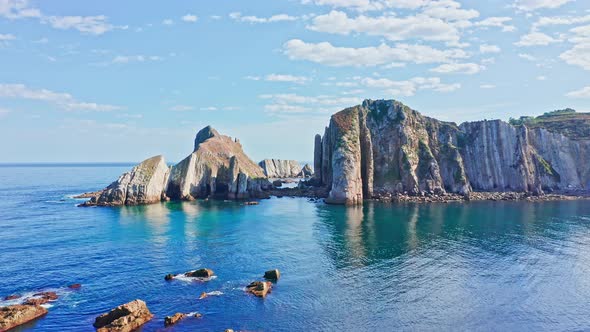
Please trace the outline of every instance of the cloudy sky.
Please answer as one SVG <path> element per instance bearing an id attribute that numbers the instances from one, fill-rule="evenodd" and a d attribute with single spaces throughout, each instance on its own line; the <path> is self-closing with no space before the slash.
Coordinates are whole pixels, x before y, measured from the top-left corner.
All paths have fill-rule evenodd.
<path id="1" fill-rule="evenodd" d="M 208 123 L 227 135 L 238 137 L 253 159 L 275 157 L 311 161 L 314 134 L 322 131 L 332 113 L 367 99 L 397 99 L 429 116 L 456 122 L 536 114 L 567 107 L 590 112 L 590 0 L 335 0 L 179 1 L 153 2 L 142 1 L 0 0 L 0 162 L 117 161 L 139 161 L 156 154 L 164 154 L 169 161 L 177 161 L 191 152 L 193 136 Z"/>

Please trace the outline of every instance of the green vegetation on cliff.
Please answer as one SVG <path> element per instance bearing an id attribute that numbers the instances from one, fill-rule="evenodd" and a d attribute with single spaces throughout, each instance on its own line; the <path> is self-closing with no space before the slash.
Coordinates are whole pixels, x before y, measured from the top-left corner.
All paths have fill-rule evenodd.
<path id="1" fill-rule="evenodd" d="M 547 112 L 540 116 L 536 117 L 523 116 L 518 119 L 510 118 L 509 123 L 516 126 L 524 125 L 531 129 L 538 128 L 543 128 L 551 132 L 561 134 L 574 140 L 583 140 L 590 139 L 590 113 L 578 113 L 570 107 L 562 110 L 556 110 L 552 112 Z"/>

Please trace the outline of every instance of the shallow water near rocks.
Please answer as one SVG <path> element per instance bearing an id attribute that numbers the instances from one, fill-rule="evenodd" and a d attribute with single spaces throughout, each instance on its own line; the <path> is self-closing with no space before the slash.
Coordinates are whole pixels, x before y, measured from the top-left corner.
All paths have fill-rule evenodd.
<path id="1" fill-rule="evenodd" d="M 303 198 L 273 198 L 253 207 L 234 202 L 203 201 L 117 208 L 78 208 L 70 195 L 100 189 L 130 167 L 69 167 L 0 167 L 0 296 L 62 288 L 71 283 L 82 283 L 80 291 L 63 290 L 61 298 L 50 306 L 48 315 L 20 329 L 24 331 L 91 331 L 95 316 L 136 298 L 145 300 L 156 317 L 141 330 L 147 331 L 163 330 L 165 316 L 178 312 L 203 314 L 203 319 L 187 318 L 169 331 L 222 331 L 226 329 L 257 331 L 305 330 L 331 331 L 418 330 L 584 330 L 590 328 L 590 203 L 586 201 L 543 202 L 482 202 L 443 204 L 412 204 L 398 205 L 370 203 L 359 209 L 310 202 Z M 244 287 L 275 267 L 281 271 L 281 278 L 266 300 L 244 294 Z M 190 271 L 202 267 L 212 268 L 218 277 L 206 282 L 164 281 L 165 274 Z M 215 295 L 199 300 L 203 291 Z"/>

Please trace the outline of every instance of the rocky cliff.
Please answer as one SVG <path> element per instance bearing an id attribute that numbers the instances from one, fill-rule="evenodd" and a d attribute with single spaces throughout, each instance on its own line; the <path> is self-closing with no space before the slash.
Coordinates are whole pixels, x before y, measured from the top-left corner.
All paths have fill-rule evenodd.
<path id="1" fill-rule="evenodd" d="M 391 100 L 366 100 L 361 105 L 346 109 L 332 116 L 323 136 L 317 135 L 315 139 L 314 164 L 316 181 L 330 188 L 327 203 L 344 204 L 360 204 L 364 198 L 377 198 L 384 195 L 399 194 L 417 195 L 454 193 L 467 195 L 474 191 L 513 191 L 540 194 L 549 191 L 590 189 L 590 171 L 583 161 L 590 159 L 590 138 L 579 134 L 586 131 L 578 128 L 574 131 L 552 121 L 549 129 L 536 120 L 534 127 L 526 123 L 510 124 L 499 120 L 471 122 L 458 125 L 426 117 L 399 102 Z"/>
<path id="2" fill-rule="evenodd" d="M 168 167 L 162 156 L 153 157 L 144 161 L 132 169 L 88 201 L 84 205 L 110 206 L 147 204 L 167 200 L 191 200 L 197 198 L 212 197 L 226 199 L 240 199 L 266 196 L 264 191 L 271 188 L 262 168 L 254 162 L 245 154 L 239 141 L 220 134 L 214 128 L 206 127 L 196 134 L 194 150 L 188 157 L 172 167 Z"/>
<path id="3" fill-rule="evenodd" d="M 266 159 L 260 162 L 259 165 L 263 170 L 266 176 L 270 178 L 288 178 L 299 177 L 303 176 L 302 169 L 299 163 L 295 160 Z"/>

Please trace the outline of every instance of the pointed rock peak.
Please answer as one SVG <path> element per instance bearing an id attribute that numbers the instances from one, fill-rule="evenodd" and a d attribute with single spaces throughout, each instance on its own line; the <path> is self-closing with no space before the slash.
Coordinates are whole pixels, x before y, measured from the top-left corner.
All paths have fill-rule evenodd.
<path id="1" fill-rule="evenodd" d="M 195 139 L 194 150 L 195 151 L 197 150 L 200 144 L 213 137 L 220 136 L 220 135 L 215 129 L 210 126 L 207 126 L 199 131 L 197 134 Z"/>

